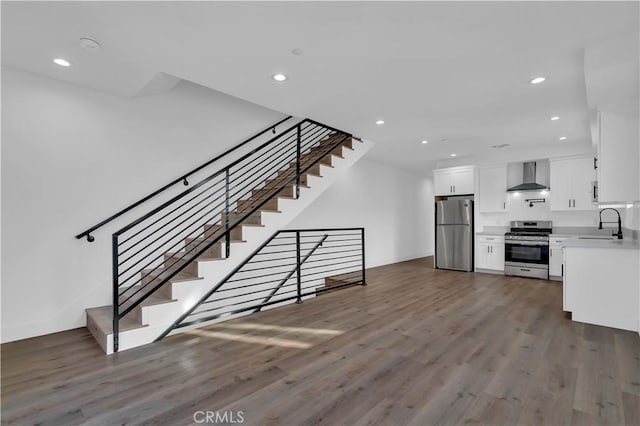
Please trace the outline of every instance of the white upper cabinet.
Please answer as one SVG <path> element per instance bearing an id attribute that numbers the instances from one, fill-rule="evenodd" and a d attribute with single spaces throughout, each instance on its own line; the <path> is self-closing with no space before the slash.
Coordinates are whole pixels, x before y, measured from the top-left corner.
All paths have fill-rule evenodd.
<path id="1" fill-rule="evenodd" d="M 459 195 L 474 194 L 474 167 L 454 167 L 452 168 L 434 170 L 434 190 L 436 196 Z"/>
<path id="2" fill-rule="evenodd" d="M 589 156 L 561 159 L 552 159 L 550 162 L 550 210 L 558 211 L 595 210 L 597 206 L 594 201 L 595 191 L 594 185 L 596 184 L 594 164 L 594 158 Z"/>
<path id="3" fill-rule="evenodd" d="M 598 202 L 605 203 L 631 202 L 640 200 L 640 177 L 638 164 L 640 159 L 640 136 L 638 112 L 637 102 L 599 109 L 598 166 L 597 172 L 598 180 Z"/>
<path id="4" fill-rule="evenodd" d="M 482 167 L 478 169 L 478 179 L 479 183 L 478 190 L 478 195 L 479 211 L 482 213 L 506 212 L 508 208 L 507 187 L 507 165 L 500 165 L 502 166 Z"/>

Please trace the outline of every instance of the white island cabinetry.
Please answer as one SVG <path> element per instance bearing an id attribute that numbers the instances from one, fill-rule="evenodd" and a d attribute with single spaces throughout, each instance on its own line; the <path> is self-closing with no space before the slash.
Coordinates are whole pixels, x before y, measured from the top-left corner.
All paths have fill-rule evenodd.
<path id="1" fill-rule="evenodd" d="M 576 321 L 634 331 L 639 331 L 639 312 L 640 254 L 637 241 L 615 240 L 579 240 L 573 239 L 564 243 L 563 309 L 572 313 L 572 319 Z"/>

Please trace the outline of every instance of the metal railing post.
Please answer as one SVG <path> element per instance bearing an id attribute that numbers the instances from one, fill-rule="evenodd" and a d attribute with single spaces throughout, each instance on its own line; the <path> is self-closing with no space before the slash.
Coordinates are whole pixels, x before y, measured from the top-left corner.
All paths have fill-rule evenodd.
<path id="1" fill-rule="evenodd" d="M 295 196 L 298 200 L 300 193 L 300 176 L 301 166 L 300 162 L 301 150 L 301 126 L 302 125 L 298 124 L 297 129 L 297 143 L 296 166 L 296 191 Z"/>
<path id="2" fill-rule="evenodd" d="M 112 268 L 113 290 L 113 325 L 112 323 L 113 330 L 113 352 L 118 352 L 119 346 L 119 285 L 118 281 L 119 277 L 118 266 L 118 234 L 112 234 Z"/>
<path id="3" fill-rule="evenodd" d="M 361 246 L 362 266 L 362 285 L 364 286 L 368 285 L 366 283 L 365 261 L 365 229 L 361 227 L 361 242 L 362 248 Z"/>
<path id="4" fill-rule="evenodd" d="M 298 304 L 302 303 L 301 294 L 302 293 L 301 288 L 301 252 L 300 235 L 300 231 L 296 231 L 296 246 L 297 268 L 297 295 L 298 297 L 296 303 Z"/>
<path id="5" fill-rule="evenodd" d="M 230 180 L 229 168 L 227 168 L 225 172 L 225 256 L 227 259 L 230 255 L 230 239 L 229 216 L 230 212 L 229 207 L 230 202 L 229 198 L 230 196 L 229 192 Z"/>

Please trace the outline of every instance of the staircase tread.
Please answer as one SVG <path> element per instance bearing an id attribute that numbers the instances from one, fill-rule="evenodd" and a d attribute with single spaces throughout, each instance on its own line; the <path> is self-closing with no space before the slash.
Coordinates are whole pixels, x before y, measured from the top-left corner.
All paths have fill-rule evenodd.
<path id="1" fill-rule="evenodd" d="M 169 256 L 172 259 L 181 260 L 184 255 L 187 252 L 183 251 L 180 251 L 176 252 L 169 252 L 165 253 L 165 256 Z M 206 252 L 201 255 L 202 256 L 206 256 Z M 194 260 L 200 260 L 200 257 L 198 257 L 198 258 Z M 195 251 L 192 253 L 195 254 Z M 215 256 L 210 256 L 213 257 Z"/>
<path id="2" fill-rule="evenodd" d="M 204 258 L 199 258 L 198 261 L 215 261 L 226 260 L 226 258 L 224 257 L 210 257 L 212 258 L 202 257 Z M 242 242 L 244 242 L 243 240 Z"/>
<path id="3" fill-rule="evenodd" d="M 90 317 L 104 335 L 113 334 L 113 309 L 112 305 L 84 309 L 86 313 Z M 137 320 L 129 316 L 126 316 L 119 321 L 119 330 L 120 332 L 146 327 L 149 325 L 142 324 Z"/>
<path id="4" fill-rule="evenodd" d="M 177 282 L 195 280 L 199 280 L 203 278 L 196 276 L 198 275 L 191 274 L 185 271 L 181 271 L 171 278 L 168 282 Z M 170 274 L 163 268 L 153 270 L 143 270 L 143 274 L 151 276 L 158 278 L 165 273 Z"/>

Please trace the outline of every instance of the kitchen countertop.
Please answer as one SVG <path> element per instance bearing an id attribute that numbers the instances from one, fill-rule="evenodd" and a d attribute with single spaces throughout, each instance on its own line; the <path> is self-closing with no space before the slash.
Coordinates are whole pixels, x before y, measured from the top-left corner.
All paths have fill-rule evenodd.
<path id="1" fill-rule="evenodd" d="M 588 236 L 594 236 L 611 237 L 612 232 L 616 230 L 616 229 L 608 227 L 602 230 L 595 227 L 553 227 L 550 237 L 565 237 Z"/>
<path id="2" fill-rule="evenodd" d="M 637 240 L 620 240 L 616 239 L 612 240 L 602 239 L 587 239 L 571 238 L 563 243 L 563 247 L 572 248 L 582 248 L 605 249 L 623 249 L 640 250 L 640 242 Z"/>
<path id="3" fill-rule="evenodd" d="M 495 236 L 505 236 L 503 235 L 511 229 L 508 227 L 503 227 L 485 226 L 483 231 L 479 232 L 476 232 L 476 235 Z"/>

